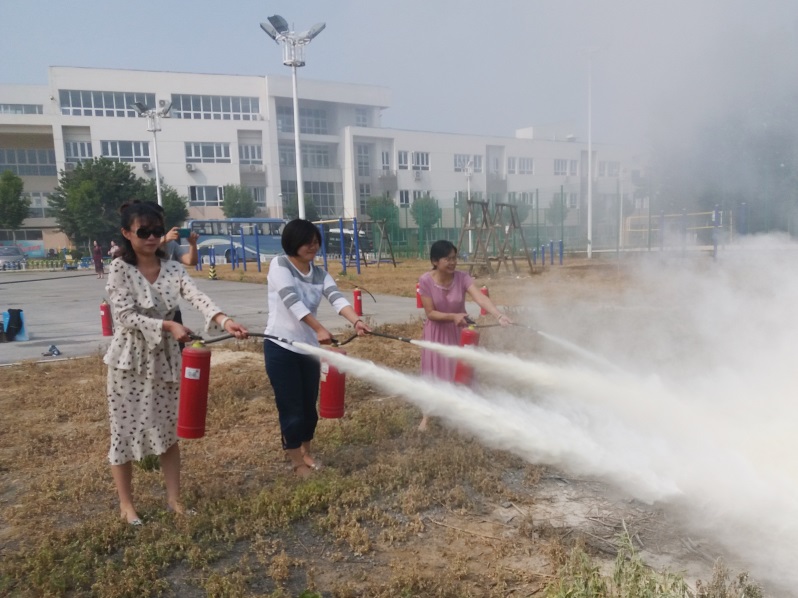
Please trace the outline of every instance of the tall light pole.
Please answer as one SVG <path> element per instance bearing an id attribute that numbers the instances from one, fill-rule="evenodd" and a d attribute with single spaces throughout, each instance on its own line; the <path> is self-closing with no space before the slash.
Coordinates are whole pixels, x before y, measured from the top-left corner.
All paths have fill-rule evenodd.
<path id="1" fill-rule="evenodd" d="M 592 54 L 597 51 L 597 48 L 589 48 L 588 51 L 588 176 L 587 183 L 588 187 L 587 196 L 587 258 L 592 259 L 592 201 L 593 179 L 592 150 Z"/>
<path id="2" fill-rule="evenodd" d="M 467 194 L 467 203 L 471 200 L 471 180 L 473 168 L 473 162 L 470 158 L 466 166 Z M 472 224 L 471 220 L 472 214 L 468 203 L 466 205 L 468 217 L 468 223 L 469 229 L 468 234 L 469 254 L 470 261 L 473 254 L 473 240 L 471 228 Z"/>
<path id="3" fill-rule="evenodd" d="M 300 145 L 300 125 L 297 84 L 297 68 L 305 65 L 304 54 L 304 47 L 326 27 L 326 23 L 318 23 L 307 31 L 297 34 L 289 29 L 287 21 L 279 15 L 273 15 L 259 25 L 266 34 L 283 47 L 283 64 L 292 68 L 294 130 L 295 138 L 295 155 L 297 183 L 298 218 L 305 219 L 304 191 L 302 173 L 302 157 Z"/>
<path id="4" fill-rule="evenodd" d="M 147 130 L 153 133 L 153 155 L 155 170 L 157 200 L 158 206 L 163 206 L 157 147 L 157 132 L 161 131 L 160 120 L 162 118 L 168 117 L 172 103 L 168 102 L 158 109 L 148 107 L 141 102 L 135 102 L 130 106 L 141 116 L 146 116 L 148 124 Z"/>

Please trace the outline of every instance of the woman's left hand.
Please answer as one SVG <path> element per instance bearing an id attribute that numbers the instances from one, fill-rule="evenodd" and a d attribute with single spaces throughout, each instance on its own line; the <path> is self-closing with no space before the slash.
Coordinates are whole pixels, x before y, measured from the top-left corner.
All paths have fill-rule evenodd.
<path id="1" fill-rule="evenodd" d="M 366 325 L 362 320 L 357 320 L 354 324 L 354 328 L 358 336 L 363 336 L 371 332 L 371 328 Z"/>
<path id="2" fill-rule="evenodd" d="M 506 315 L 505 314 L 501 314 L 498 318 L 498 323 L 503 327 L 513 324 L 512 320 Z"/>
<path id="3" fill-rule="evenodd" d="M 248 337 L 248 331 L 245 327 L 231 319 L 230 319 L 225 322 L 224 330 L 233 335 L 238 339 L 244 339 Z"/>

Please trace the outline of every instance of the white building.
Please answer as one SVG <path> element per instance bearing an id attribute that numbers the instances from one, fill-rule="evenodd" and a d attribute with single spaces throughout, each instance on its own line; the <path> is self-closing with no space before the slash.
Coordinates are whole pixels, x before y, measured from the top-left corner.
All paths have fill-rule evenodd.
<path id="1" fill-rule="evenodd" d="M 284 199 L 296 194 L 296 179 L 291 78 L 287 76 L 264 77 L 62 67 L 50 67 L 48 86 L 0 85 L 0 171 L 10 169 L 23 178 L 25 189 L 32 199 L 31 214 L 16 238 L 43 239 L 47 248 L 67 245 L 47 211 L 47 194 L 57 186 L 58 172 L 82 160 L 101 156 L 132 163 L 140 177 L 155 177 L 153 137 L 131 104 L 138 101 L 153 109 L 171 102 L 171 118 L 163 120 L 156 140 L 160 178 L 187 198 L 191 217 L 221 217 L 222 186 L 233 184 L 250 188 L 263 213 L 281 217 Z M 443 211 L 442 227 L 460 227 L 462 216 L 455 207 L 455 197 L 471 192 L 472 197 L 532 204 L 537 196 L 540 210 L 561 199 L 568 205 L 568 224 L 583 223 L 587 184 L 587 147 L 569 136 L 537 138 L 530 129 L 519 130 L 515 138 L 446 134 L 380 128 L 381 112 L 390 106 L 390 90 L 380 87 L 299 79 L 300 129 L 305 195 L 312 196 L 322 217 L 363 218 L 368 196 L 389 195 L 403 211 L 401 226 L 416 227 L 407 209 L 415 198 L 426 193 L 437 199 Z M 613 210 L 606 199 L 616 197 L 633 167 L 624 151 L 594 144 L 594 218 L 600 219 L 602 210 Z M 626 181 L 625 196 L 632 188 Z"/>

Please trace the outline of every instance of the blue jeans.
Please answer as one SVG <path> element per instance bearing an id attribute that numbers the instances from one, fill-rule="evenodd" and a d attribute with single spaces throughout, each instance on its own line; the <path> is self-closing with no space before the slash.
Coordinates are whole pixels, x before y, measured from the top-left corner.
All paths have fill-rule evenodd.
<path id="1" fill-rule="evenodd" d="M 300 447 L 302 443 L 313 439 L 318 420 L 318 415 L 316 405 L 318 396 L 320 376 L 320 363 L 315 357 L 297 353 L 283 348 L 269 340 L 264 340 L 264 355 L 266 371 L 274 391 L 282 438 L 283 449 L 295 449 Z"/>

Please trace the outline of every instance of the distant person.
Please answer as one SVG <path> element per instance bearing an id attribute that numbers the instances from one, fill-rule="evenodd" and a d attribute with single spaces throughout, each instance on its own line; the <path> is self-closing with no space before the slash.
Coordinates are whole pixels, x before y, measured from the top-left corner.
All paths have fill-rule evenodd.
<path id="1" fill-rule="evenodd" d="M 165 480 L 167 509 L 178 514 L 187 512 L 180 500 L 180 453 L 176 433 L 176 419 L 181 371 L 181 359 L 177 341 L 188 341 L 191 331 L 172 319 L 180 299 L 188 301 L 204 315 L 206 332 L 211 328 L 232 334 L 237 338 L 246 338 L 248 330 L 223 313 L 209 297 L 200 291 L 180 263 L 165 259 L 160 247 L 165 231 L 161 213 L 146 203 L 132 203 L 121 206 L 121 232 L 123 237 L 120 257 L 111 263 L 106 291 L 109 295 L 114 321 L 114 335 L 103 362 L 108 365 L 107 390 L 111 432 L 111 444 L 108 456 L 120 503 L 120 518 L 132 525 L 142 525 L 133 501 L 132 484 L 132 462 L 148 455 L 158 455 Z"/>
<path id="2" fill-rule="evenodd" d="M 120 246 L 115 243 L 112 239 L 110 242 L 110 247 L 108 253 L 109 257 L 113 260 L 115 258 L 120 254 L 121 250 Z"/>
<path id="3" fill-rule="evenodd" d="M 103 252 L 97 240 L 93 241 L 92 253 L 92 257 L 94 264 L 96 274 L 98 279 L 102 279 L 104 276 Z"/>
<path id="4" fill-rule="evenodd" d="M 353 325 L 358 335 L 363 335 L 370 331 L 338 289 L 329 273 L 314 265 L 314 259 L 320 247 L 321 236 L 317 227 L 308 220 L 295 219 L 287 223 L 280 241 L 286 254 L 271 259 L 267 277 L 268 299 L 268 318 L 266 334 L 317 346 L 331 343 L 332 335 L 319 321 L 316 314 L 322 298 L 326 298 L 337 312 Z M 320 364 L 317 358 L 290 344 L 268 339 L 263 342 L 266 371 L 274 391 L 281 431 L 282 445 L 294 471 L 299 477 L 307 477 L 320 466 L 311 453 L 311 444 L 318 421 L 317 404 L 320 376 Z"/>
<path id="5" fill-rule="evenodd" d="M 506 315 L 501 314 L 490 298 L 482 294 L 474 283 L 474 279 L 466 272 L 456 270 L 458 255 L 457 249 L 449 240 L 438 240 L 430 247 L 430 258 L 432 270 L 423 274 L 419 279 L 419 291 L 427 319 L 424 324 L 422 338 L 429 341 L 447 345 L 459 345 L 461 329 L 467 325 L 468 314 L 465 305 L 466 294 L 470 296 L 480 307 L 496 317 L 503 327 L 513 323 Z M 432 377 L 453 383 L 456 366 L 456 360 L 445 357 L 436 352 L 421 349 L 421 370 L 422 376 Z M 423 432 L 428 427 L 428 416 L 424 414 L 418 428 Z"/>

